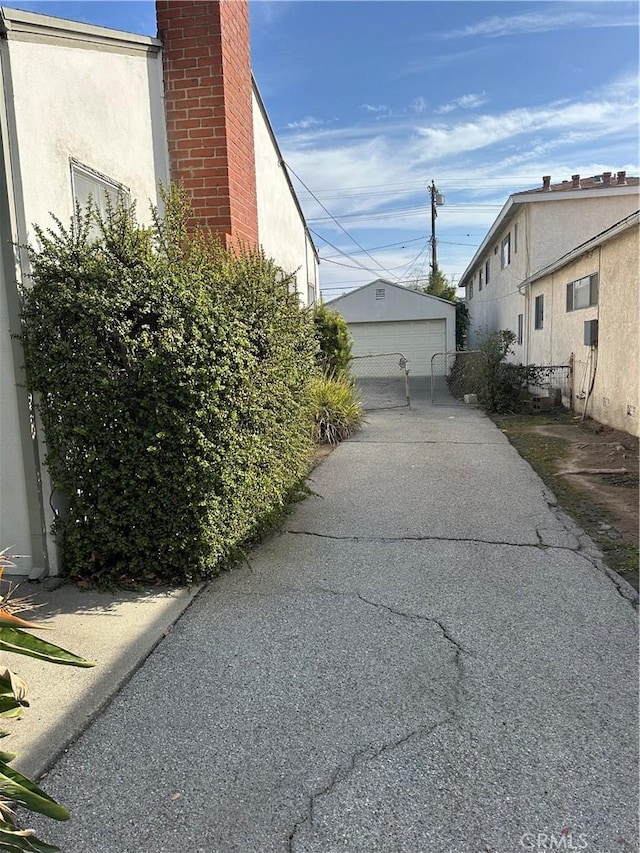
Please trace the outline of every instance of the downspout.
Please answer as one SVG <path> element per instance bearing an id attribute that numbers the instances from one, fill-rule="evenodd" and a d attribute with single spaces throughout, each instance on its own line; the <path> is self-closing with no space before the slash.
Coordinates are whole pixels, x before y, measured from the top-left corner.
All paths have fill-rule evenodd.
<path id="1" fill-rule="evenodd" d="M 581 421 L 584 421 L 587 416 L 587 410 L 590 398 L 594 388 L 597 370 L 598 358 L 598 343 L 590 347 L 590 352 L 592 368 L 592 373 L 582 413 Z M 598 288 L 600 288 L 601 258 L 601 245 L 598 248 Z M 598 294 L 597 310 L 596 312 L 599 330 L 599 311 L 600 299 Z"/>
<path id="2" fill-rule="evenodd" d="M 27 388 L 23 348 L 17 336 L 21 334 L 21 300 L 18 284 L 18 268 L 23 276 L 28 268 L 26 253 L 22 248 L 17 259 L 15 246 L 26 243 L 26 228 L 22 204 L 22 186 L 20 178 L 19 160 L 14 116 L 8 112 L 13 102 L 13 90 L 10 70 L 8 44 L 0 19 L 0 256 L 5 286 L 17 402 L 18 418 L 28 511 L 32 564 L 30 579 L 42 579 L 50 573 L 50 563 L 39 445 L 33 399 Z"/>

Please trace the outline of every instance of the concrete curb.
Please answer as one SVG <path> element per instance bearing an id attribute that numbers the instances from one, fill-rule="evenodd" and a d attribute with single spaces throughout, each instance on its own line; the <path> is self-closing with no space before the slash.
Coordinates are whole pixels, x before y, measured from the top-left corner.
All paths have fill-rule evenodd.
<path id="1" fill-rule="evenodd" d="M 17 672 L 29 685 L 29 705 L 22 719 L 1 721 L 10 735 L 3 741 L 3 748 L 17 754 L 13 765 L 31 778 L 39 778 L 84 731 L 127 682 L 168 633 L 203 588 L 199 586 L 188 589 L 168 589 L 139 592 L 120 591 L 113 593 L 80 590 L 72 584 L 57 585 L 54 579 L 41 584 L 20 586 L 20 595 L 32 595 L 37 609 L 27 617 L 54 630 L 41 633 L 44 639 L 97 663 L 90 669 L 54 665 L 11 653 L 3 657 L 3 664 Z"/>

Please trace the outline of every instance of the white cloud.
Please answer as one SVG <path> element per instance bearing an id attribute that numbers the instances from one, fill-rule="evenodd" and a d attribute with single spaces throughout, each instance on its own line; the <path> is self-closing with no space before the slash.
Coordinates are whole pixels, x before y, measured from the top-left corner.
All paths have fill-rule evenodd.
<path id="1" fill-rule="evenodd" d="M 569 29 L 637 26 L 637 16 L 624 16 L 616 17 L 590 12 L 574 10 L 576 11 L 556 13 L 530 13 L 508 16 L 493 16 L 462 28 L 442 34 L 441 38 L 474 37 L 478 36 L 497 37 L 507 36 L 523 33 L 527 34 Z"/>
<path id="2" fill-rule="evenodd" d="M 630 74 L 582 96 L 516 109 L 470 114 L 465 121 L 459 113 L 441 113 L 434 121 L 427 111 L 417 112 L 412 104 L 383 123 L 376 121 L 380 113 L 370 109 L 367 121 L 347 127 L 292 128 L 279 139 L 285 158 L 330 211 L 365 247 L 405 237 L 430 234 L 428 185 L 433 178 L 446 197 L 446 205 L 438 210 L 437 231 L 441 243 L 438 256 L 445 273 L 462 272 L 510 193 L 541 185 L 543 175 L 550 174 L 555 182 L 577 173 L 587 176 L 625 168 L 629 174 L 638 174 L 639 164 L 632 162 L 637 148 L 637 84 Z M 297 186 L 303 208 L 313 230 L 350 253 L 356 249 L 312 197 Z M 320 268 L 323 287 L 347 287 L 371 281 L 375 274 L 324 262 Z M 379 263 L 391 270 L 412 257 L 394 249 L 371 252 Z M 356 255 L 367 267 L 371 263 L 365 256 Z M 334 252 L 317 240 L 324 253 Z M 470 242 L 469 247 L 447 244 Z"/>
<path id="3" fill-rule="evenodd" d="M 471 109 L 479 107 L 487 102 L 486 92 L 476 94 L 470 93 L 459 97 L 449 102 L 438 107 L 433 111 L 437 114 L 446 114 L 454 111 L 458 109 Z"/>
<path id="4" fill-rule="evenodd" d="M 385 104 L 373 105 L 365 103 L 366 104 L 362 104 L 362 108 L 369 112 L 379 114 L 385 114 L 390 112 L 389 106 Z"/>
<path id="5" fill-rule="evenodd" d="M 322 126 L 325 122 L 312 116 L 308 116 L 296 122 L 287 123 L 286 128 L 288 129 L 299 130 L 307 130 L 315 127 Z"/>

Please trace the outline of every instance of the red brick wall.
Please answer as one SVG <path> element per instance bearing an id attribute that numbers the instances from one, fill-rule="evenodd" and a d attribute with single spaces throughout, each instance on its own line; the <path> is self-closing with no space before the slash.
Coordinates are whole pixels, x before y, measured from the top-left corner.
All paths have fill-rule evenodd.
<path id="1" fill-rule="evenodd" d="M 164 90 L 171 179 L 184 185 L 190 191 L 196 223 L 220 234 L 229 242 L 239 240 L 258 245 L 258 235 L 248 9 L 247 0 L 157 0 L 156 7 L 159 35 L 163 43 Z"/>

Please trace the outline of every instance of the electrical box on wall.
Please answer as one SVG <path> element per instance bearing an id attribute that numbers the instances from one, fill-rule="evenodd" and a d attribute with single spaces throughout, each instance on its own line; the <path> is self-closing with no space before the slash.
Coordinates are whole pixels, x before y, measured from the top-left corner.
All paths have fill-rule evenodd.
<path id="1" fill-rule="evenodd" d="M 587 321 L 584 322 L 584 346 L 597 346 L 598 342 L 598 319 Z"/>

